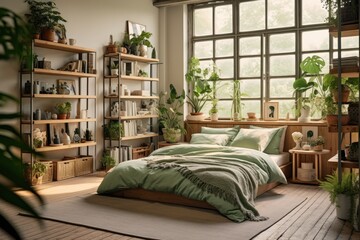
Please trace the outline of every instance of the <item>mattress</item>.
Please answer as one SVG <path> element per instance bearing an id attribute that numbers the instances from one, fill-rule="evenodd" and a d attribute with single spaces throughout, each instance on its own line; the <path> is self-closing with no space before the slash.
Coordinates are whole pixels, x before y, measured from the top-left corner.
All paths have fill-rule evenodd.
<path id="1" fill-rule="evenodd" d="M 269 154 L 270 158 L 279 166 L 281 166 L 289 162 L 290 160 L 290 154 L 287 152 L 283 152 L 279 154 Z"/>

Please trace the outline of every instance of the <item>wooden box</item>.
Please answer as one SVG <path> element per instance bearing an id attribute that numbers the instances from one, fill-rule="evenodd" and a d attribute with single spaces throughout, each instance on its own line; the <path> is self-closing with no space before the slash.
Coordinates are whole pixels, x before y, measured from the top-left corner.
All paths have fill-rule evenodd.
<path id="1" fill-rule="evenodd" d="M 42 183 L 52 182 L 53 180 L 53 162 L 48 160 L 39 160 L 46 165 L 47 169 L 45 175 L 43 176 Z"/>
<path id="2" fill-rule="evenodd" d="M 150 154 L 151 148 L 150 150 L 150 146 L 146 146 L 144 147 L 136 147 L 132 149 L 132 159 L 137 159 L 141 158 L 146 157 Z"/>
<path id="3" fill-rule="evenodd" d="M 65 156 L 64 159 L 69 160 L 71 160 L 70 159 L 75 161 L 75 176 L 79 176 L 88 174 L 93 172 L 93 158 L 92 156 L 80 155 L 81 156 L 76 156 L 72 157 L 68 156 Z"/>
<path id="4" fill-rule="evenodd" d="M 66 179 L 70 178 L 75 177 L 75 160 L 62 160 L 58 161 L 53 161 L 54 173 L 54 180 L 58 180 L 57 181 Z"/>

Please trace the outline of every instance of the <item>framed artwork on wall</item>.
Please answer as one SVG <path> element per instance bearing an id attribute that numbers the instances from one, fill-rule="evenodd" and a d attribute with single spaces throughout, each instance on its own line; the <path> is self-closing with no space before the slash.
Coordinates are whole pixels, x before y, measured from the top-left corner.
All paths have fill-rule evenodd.
<path id="1" fill-rule="evenodd" d="M 310 142 L 312 140 L 316 139 L 318 136 L 318 127 L 316 126 L 302 126 L 303 141 Z"/>
<path id="2" fill-rule="evenodd" d="M 127 27 L 129 36 L 131 39 L 133 35 L 136 35 L 137 36 L 141 34 L 141 32 L 146 30 L 146 29 L 145 25 L 140 24 L 136 23 L 133 22 L 128 20 L 127 23 Z"/>
<path id="3" fill-rule="evenodd" d="M 279 103 L 277 102 L 265 102 L 264 105 L 264 120 L 278 120 L 279 112 Z"/>

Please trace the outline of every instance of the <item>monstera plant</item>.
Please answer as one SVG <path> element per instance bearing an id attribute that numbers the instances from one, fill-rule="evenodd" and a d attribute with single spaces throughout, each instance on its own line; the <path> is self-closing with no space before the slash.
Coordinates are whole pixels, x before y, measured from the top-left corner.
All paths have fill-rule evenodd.
<path id="1" fill-rule="evenodd" d="M 43 200 L 39 194 L 26 182 L 23 171 L 23 166 L 22 161 L 17 154 L 20 150 L 35 153 L 23 140 L 19 132 L 12 126 L 6 123 L 20 118 L 20 113 L 16 112 L 8 113 L 4 111 L 0 110 L 0 176 L 8 182 L 0 181 L 0 200 L 1 200 L 32 214 L 37 217 L 39 216 L 30 203 L 13 191 L 13 187 L 27 191 L 34 195 L 43 204 Z M 29 52 L 29 38 L 31 35 L 29 29 L 23 20 L 15 13 L 8 9 L 0 7 L 0 60 L 6 60 L 16 58 L 24 60 L 28 55 L 29 59 L 28 62 L 32 61 Z M 13 225 L 0 210 L 0 228 L 15 239 L 21 239 L 20 235 Z M 17 102 L 17 99 L 10 95 L 0 92 L 0 108 L 2 108 L 9 102 Z"/>

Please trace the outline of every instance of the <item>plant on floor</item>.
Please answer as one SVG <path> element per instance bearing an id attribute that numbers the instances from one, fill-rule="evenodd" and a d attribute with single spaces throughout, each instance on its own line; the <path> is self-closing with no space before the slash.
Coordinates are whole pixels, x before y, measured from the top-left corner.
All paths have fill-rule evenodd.
<path id="1" fill-rule="evenodd" d="M 350 217 L 355 213 L 353 212 L 355 201 L 355 197 L 359 192 L 359 179 L 357 175 L 353 173 L 342 173 L 341 176 L 341 181 L 340 181 L 338 172 L 334 172 L 332 175 L 328 175 L 325 177 L 325 181 L 320 181 L 320 187 L 326 191 L 330 193 L 330 200 L 332 204 L 336 203 L 336 207 L 339 208 L 349 207 L 350 206 L 342 206 L 342 203 L 339 203 L 339 197 L 341 198 L 344 196 L 348 197 L 349 203 L 352 204 L 349 209 L 350 213 L 346 213 L 345 216 Z M 338 215 L 339 218 L 344 219 L 343 215 Z M 344 204 L 347 205 L 349 204 Z"/>
<path id="2" fill-rule="evenodd" d="M 30 153 L 35 154 L 34 150 L 25 143 L 20 133 L 12 126 L 7 123 L 20 119 L 20 112 L 14 112 L 10 113 L 6 111 L 0 111 L 0 162 L 0 177 L 7 181 L 0 181 L 0 199 L 15 207 L 19 208 L 29 213 L 38 218 L 39 214 L 28 201 L 12 189 L 19 189 L 32 193 L 41 204 L 45 204 L 42 198 L 26 181 L 23 172 L 22 161 L 17 154 L 22 150 Z M 16 14 L 12 11 L 8 9 L 0 7 L 0 50 L 0 60 L 4 60 L 11 59 L 15 57 L 19 59 L 29 56 L 25 61 L 31 63 L 31 54 L 28 54 L 28 45 L 30 32 L 25 22 Z M 13 224 L 10 222 L 6 216 L 0 213 L 0 228 L 15 239 L 21 239 L 20 235 Z M 5 93 L 0 92 L 0 108 L 4 107 L 9 102 L 18 102 L 15 98 Z"/>

